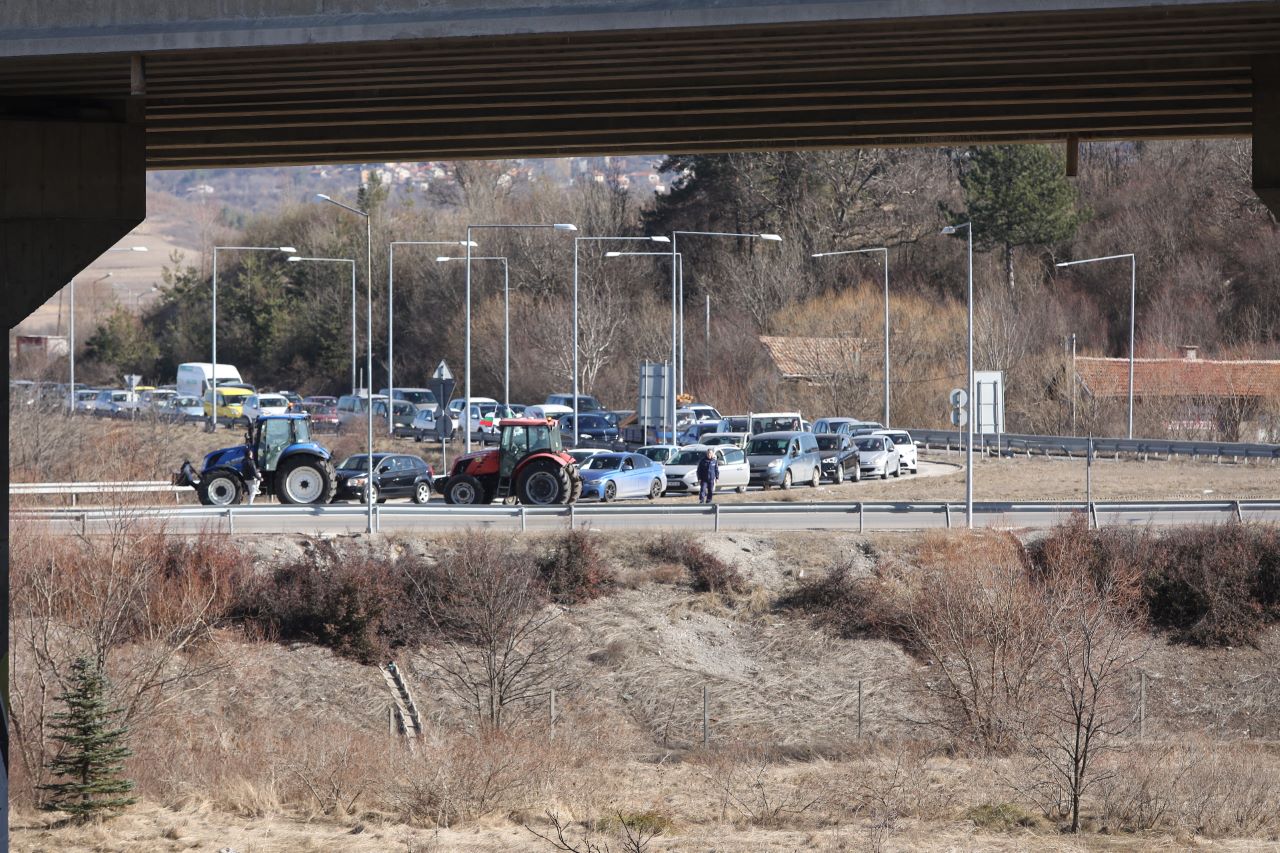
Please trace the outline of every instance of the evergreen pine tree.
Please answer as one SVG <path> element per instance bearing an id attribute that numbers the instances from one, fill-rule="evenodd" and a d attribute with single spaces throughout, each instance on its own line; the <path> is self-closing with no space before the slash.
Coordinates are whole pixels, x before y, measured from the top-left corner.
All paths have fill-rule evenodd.
<path id="1" fill-rule="evenodd" d="M 111 722 L 121 710 L 109 707 L 106 700 L 107 678 L 97 666 L 84 656 L 73 661 L 69 687 L 57 699 L 66 705 L 66 710 L 52 715 L 53 740 L 61 742 L 62 748 L 49 764 L 50 772 L 64 780 L 41 785 L 40 789 L 51 794 L 41 808 L 50 811 L 64 811 L 81 822 L 102 813 L 117 811 L 136 802 L 136 798 L 128 796 L 134 784 L 120 776 L 124 759 L 133 753 L 122 744 L 129 731 L 126 727 L 112 727 Z"/>
<path id="2" fill-rule="evenodd" d="M 966 201 L 967 217 L 972 221 L 974 244 L 981 250 L 1001 249 L 1008 287 L 1011 293 L 1015 290 L 1014 251 L 1020 246 L 1046 246 L 1072 237 L 1082 217 L 1075 209 L 1076 191 L 1066 176 L 1062 158 L 1046 145 L 1005 145 L 976 148 L 960 178 Z"/>

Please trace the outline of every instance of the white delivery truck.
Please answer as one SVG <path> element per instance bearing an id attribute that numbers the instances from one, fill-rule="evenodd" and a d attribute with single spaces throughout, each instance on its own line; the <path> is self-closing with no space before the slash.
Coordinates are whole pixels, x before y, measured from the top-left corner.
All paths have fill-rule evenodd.
<path id="1" fill-rule="evenodd" d="M 188 396 L 204 399 L 208 390 L 212 387 L 215 379 L 212 363 L 183 363 L 177 367 L 176 389 L 179 396 Z M 216 380 L 219 384 L 242 383 L 243 379 L 234 365 L 219 363 L 216 367 Z"/>

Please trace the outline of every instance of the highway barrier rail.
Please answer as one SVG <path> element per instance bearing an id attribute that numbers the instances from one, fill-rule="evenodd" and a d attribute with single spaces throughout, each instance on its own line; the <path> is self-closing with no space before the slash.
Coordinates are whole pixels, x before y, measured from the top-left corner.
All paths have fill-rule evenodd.
<path id="1" fill-rule="evenodd" d="M 1002 433 L 998 434 L 975 434 L 975 451 L 1005 455 L 1061 455 L 1081 458 L 1087 454 L 1091 440 L 1095 457 L 1100 454 L 1115 455 L 1127 454 L 1136 458 L 1183 456 L 1208 460 L 1280 460 L 1280 444 L 1150 439 L 1131 439 L 1107 437 L 1050 436 Z M 938 449 L 964 449 L 965 433 L 952 430 L 927 430 L 907 429 L 913 439 L 920 446 Z"/>
<path id="2" fill-rule="evenodd" d="M 166 480 L 164 481 L 114 481 L 90 482 L 9 483 L 9 496 L 43 496 L 52 495 L 69 496 L 72 506 L 76 505 L 78 496 L 94 494 L 155 493 L 172 493 L 176 496 L 185 493 L 193 493 L 190 487 L 179 487 Z"/>
<path id="3" fill-rule="evenodd" d="M 771 502 L 700 505 L 642 504 L 578 504 L 565 507 L 409 505 L 377 505 L 374 510 L 374 530 L 401 532 L 486 528 L 514 531 L 550 530 L 571 527 L 606 530 L 656 528 L 701 531 L 802 530 L 882 531 L 959 528 L 966 524 L 963 502 L 921 502 L 787 503 Z M 330 534 L 364 532 L 367 522 L 367 508 L 356 503 L 322 506 L 155 507 L 110 509 L 43 508 L 10 511 L 11 517 L 42 521 L 56 532 L 90 534 L 102 529 L 117 528 L 122 520 L 154 524 L 171 533 L 190 533 L 208 530 L 236 534 L 271 533 Z M 1073 514 L 1086 513 L 1091 526 L 1160 526 L 1238 521 L 1280 523 L 1280 500 L 1236 501 L 1098 502 L 981 502 L 974 505 L 974 526 L 1017 529 L 1050 527 L 1068 520 Z"/>

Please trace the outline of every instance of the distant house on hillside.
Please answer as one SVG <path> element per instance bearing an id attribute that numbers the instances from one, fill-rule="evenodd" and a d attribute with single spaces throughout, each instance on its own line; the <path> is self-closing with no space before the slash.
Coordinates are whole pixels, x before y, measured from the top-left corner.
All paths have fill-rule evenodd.
<path id="1" fill-rule="evenodd" d="M 1280 360 L 1214 360 L 1198 358 L 1198 347 L 1184 346 L 1180 358 L 1134 359 L 1134 397 L 1148 408 L 1163 408 L 1162 416 L 1170 433 L 1188 436 L 1217 436 L 1247 440 L 1275 440 L 1280 433 Z M 1096 400 L 1125 399 L 1129 394 L 1128 358 L 1076 357 L 1073 364 L 1081 393 Z"/>
<path id="2" fill-rule="evenodd" d="M 835 380 L 858 373 L 861 366 L 861 343 L 859 339 L 830 337 L 786 337 L 761 335 L 759 339 L 780 378 L 786 381 L 810 384 L 827 384 Z"/>

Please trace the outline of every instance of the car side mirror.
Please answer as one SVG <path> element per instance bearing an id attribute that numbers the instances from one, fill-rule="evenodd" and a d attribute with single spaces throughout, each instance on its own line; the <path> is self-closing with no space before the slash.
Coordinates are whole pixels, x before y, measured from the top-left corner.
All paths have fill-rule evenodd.
<path id="1" fill-rule="evenodd" d="M 799 449 L 793 446 L 789 455 L 794 458 L 799 455 Z"/>

